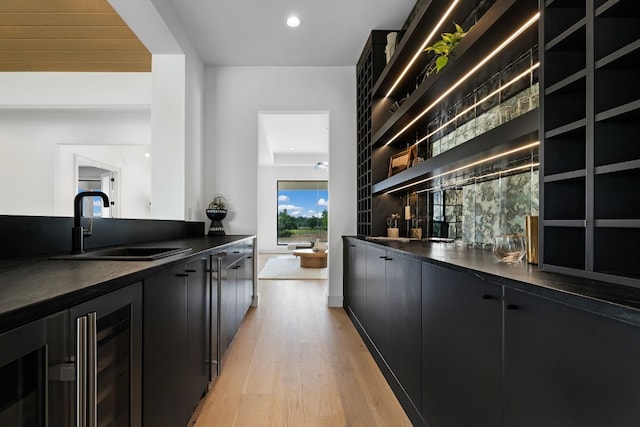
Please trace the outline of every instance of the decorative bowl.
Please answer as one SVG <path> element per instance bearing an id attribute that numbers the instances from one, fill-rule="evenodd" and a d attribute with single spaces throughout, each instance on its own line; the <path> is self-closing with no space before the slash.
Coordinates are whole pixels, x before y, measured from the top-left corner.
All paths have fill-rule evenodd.
<path id="1" fill-rule="evenodd" d="M 500 235 L 495 238 L 495 244 L 493 250 L 493 254 L 497 257 L 500 262 L 509 263 L 515 263 L 521 261 L 526 253 L 526 247 L 525 238 L 523 235 L 515 234 L 503 234 L 505 235 Z"/>
<path id="2" fill-rule="evenodd" d="M 220 221 L 225 218 L 227 214 L 227 210 L 225 209 L 206 209 L 205 211 L 208 218 L 213 221 Z"/>

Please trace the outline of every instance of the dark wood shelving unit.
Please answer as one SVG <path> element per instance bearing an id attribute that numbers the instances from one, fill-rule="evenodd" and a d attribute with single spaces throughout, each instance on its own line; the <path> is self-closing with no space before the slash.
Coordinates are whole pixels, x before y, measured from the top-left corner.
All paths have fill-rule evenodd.
<path id="1" fill-rule="evenodd" d="M 372 177 L 371 159 L 372 151 L 371 137 L 372 131 L 372 89 L 385 64 L 385 56 L 386 36 L 390 31 L 375 30 L 372 31 L 357 65 L 356 71 L 357 75 L 357 198 L 357 226 L 359 235 L 370 235 L 371 231 L 372 203 L 371 195 Z"/>
<path id="2" fill-rule="evenodd" d="M 389 116 L 387 108 L 390 102 L 386 95 L 387 84 L 376 85 L 374 95 L 374 103 L 381 104 L 381 108 L 374 108 L 374 122 L 383 123 L 379 126 L 374 124 L 375 131 L 372 140 L 374 146 L 382 146 L 399 131 L 410 123 L 427 107 L 467 72 L 472 68 L 537 11 L 537 3 L 529 0 L 496 0 L 469 32 L 456 48 L 446 67 L 442 72 L 428 76 L 403 102 L 399 109 Z M 521 53 L 525 52 L 537 43 L 537 25 L 532 25 L 528 30 L 513 41 L 508 47 L 491 59 L 491 61 L 448 95 L 447 99 L 460 99 L 480 82 L 485 81 Z M 395 140 L 392 145 L 399 147 L 415 142 L 412 131 Z M 438 109 L 443 109 L 447 102 L 443 102 Z M 431 58 L 430 54 L 424 54 L 424 58 Z M 394 95 L 402 99 L 404 95 Z M 468 8 L 473 11 L 473 5 Z M 411 37 L 409 33 L 404 38 Z M 394 65 L 390 62 L 389 67 Z M 400 89 L 399 94 L 403 93 Z"/>
<path id="3" fill-rule="evenodd" d="M 526 145 L 538 140 L 538 110 L 535 109 L 475 138 L 406 170 L 374 184 L 372 190 L 374 195 L 393 191 L 399 187 L 403 187 L 422 180 L 475 162 L 481 159 Z M 517 152 L 498 160 L 506 164 L 516 159 L 535 155 L 539 148 L 535 146 L 526 150 Z M 483 170 L 488 165 L 480 164 L 457 171 L 457 175 L 466 175 Z"/>
<path id="4" fill-rule="evenodd" d="M 540 45 L 545 47 L 541 51 L 541 129 L 544 136 L 541 142 L 541 188 L 540 267 L 544 270 L 584 277 L 632 286 L 640 288 L 640 266 L 635 259 L 633 242 L 640 237 L 640 202 L 633 192 L 640 186 L 640 145 L 636 142 L 640 130 L 640 87 L 637 83 L 640 70 L 640 9 L 634 0 L 546 0 L 541 19 Z"/>
<path id="5" fill-rule="evenodd" d="M 421 146 L 418 154 L 424 161 L 397 174 L 388 177 L 390 157 L 416 143 L 418 132 L 425 132 L 429 123 L 472 93 L 524 54 L 536 49 L 538 42 L 538 22 L 532 25 L 442 99 L 436 108 L 422 115 L 422 112 L 506 39 L 538 12 L 538 2 L 534 0 L 461 0 L 430 43 L 438 40 L 441 32 L 452 31 L 452 23 L 467 24 L 462 27 L 469 30 L 469 20 L 475 20 L 467 36 L 460 42 L 446 67 L 440 72 L 424 77 L 424 71 L 433 58 L 431 53 L 422 53 L 387 99 L 387 94 L 421 46 L 426 37 L 452 2 L 441 0 L 425 1 L 404 32 L 394 54 L 371 86 L 368 79 L 370 74 L 362 68 L 370 46 L 368 42 L 358 65 L 358 234 L 367 236 L 386 235 L 385 217 L 402 209 L 404 194 L 400 188 L 437 174 L 447 172 L 485 157 L 537 141 L 539 128 L 538 109 L 527 112 L 434 157 L 430 153 L 428 142 Z M 503 158 L 482 166 L 496 169 L 525 157 L 534 158 L 537 154 L 537 146 L 509 158 Z M 392 143 L 385 145 L 394 134 L 413 121 L 419 130 L 412 128 Z M 458 171 L 460 175 L 483 169 L 474 167 Z M 380 48 L 380 57 L 384 59 L 383 44 Z M 531 74 L 537 81 L 537 70 Z M 481 108 L 492 108 L 483 103 Z"/>

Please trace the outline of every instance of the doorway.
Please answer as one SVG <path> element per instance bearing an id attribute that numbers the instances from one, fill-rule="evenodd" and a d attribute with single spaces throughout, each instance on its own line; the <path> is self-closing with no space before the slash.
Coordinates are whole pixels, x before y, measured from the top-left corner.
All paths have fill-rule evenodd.
<path id="1" fill-rule="evenodd" d="M 107 218 L 120 218 L 119 190 L 120 182 L 120 168 L 97 161 L 79 156 L 75 156 L 75 194 L 86 191 L 102 191 L 109 197 L 110 207 L 104 208 L 101 198 L 97 197 L 92 198 L 92 203 L 84 203 L 82 215 L 86 217 Z"/>

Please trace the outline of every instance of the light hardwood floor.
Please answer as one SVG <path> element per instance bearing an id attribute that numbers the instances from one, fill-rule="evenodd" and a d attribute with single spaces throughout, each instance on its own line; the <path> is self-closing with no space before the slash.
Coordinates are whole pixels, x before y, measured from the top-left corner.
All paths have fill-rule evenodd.
<path id="1" fill-rule="evenodd" d="M 214 386 L 200 404 L 195 422 L 195 427 L 224 426 L 296 426 L 410 426 L 411 424 L 364 344 L 342 308 L 327 308 L 326 303 L 327 280 L 258 280 L 260 306 L 249 310 L 230 349 L 221 375 Z M 266 257 L 260 256 L 259 269 L 266 261 Z"/>

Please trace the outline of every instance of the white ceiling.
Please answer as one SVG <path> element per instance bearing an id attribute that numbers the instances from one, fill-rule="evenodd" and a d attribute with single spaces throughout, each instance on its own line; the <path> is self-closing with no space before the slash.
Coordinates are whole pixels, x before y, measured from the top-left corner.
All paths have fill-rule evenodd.
<path id="1" fill-rule="evenodd" d="M 194 45 L 205 65 L 210 66 L 355 66 L 371 31 L 375 29 L 397 30 L 401 29 L 417 0 L 165 0 L 182 24 L 185 34 Z M 328 160 L 329 122 L 328 112 L 288 111 L 260 114 L 259 132 L 259 160 L 261 164 L 294 165 L 307 165 Z M 151 11 L 135 9 L 132 4 L 146 4 L 127 0 L 109 0 L 127 22 L 137 23 L 132 27 L 138 36 L 147 44 L 157 39 L 156 14 Z M 301 24 L 296 28 L 289 28 L 286 24 L 287 18 L 294 14 L 300 18 Z M 164 52 L 166 43 L 162 42 L 157 46 L 146 45 L 153 54 Z"/>
<path id="2" fill-rule="evenodd" d="M 183 25 L 205 64 L 217 66 L 355 66 L 371 31 L 375 29 L 401 29 L 416 0 L 170 0 L 175 12 Z M 300 112 L 260 114 L 260 164 L 315 164 L 320 161 L 328 161 L 329 120 L 328 113 Z M 296 28 L 289 28 L 285 21 L 293 13 L 301 19 L 301 25 Z"/>
<path id="3" fill-rule="evenodd" d="M 300 111 L 298 112 L 260 112 L 259 117 L 259 144 L 261 148 L 259 154 L 259 164 L 290 165 L 314 165 L 321 161 L 328 161 L 329 139 L 329 112 L 322 112 Z"/>
<path id="4" fill-rule="evenodd" d="M 223 66 L 340 66 L 355 65 L 371 30 L 378 29 L 400 29 L 416 1 L 412 0 L 188 0 L 170 0 L 176 14 L 182 22 L 205 64 Z M 285 22 L 290 14 L 295 14 L 302 20 L 298 28 L 288 28 Z"/>

